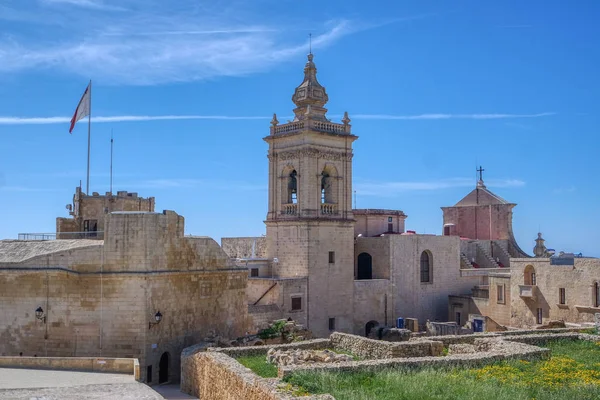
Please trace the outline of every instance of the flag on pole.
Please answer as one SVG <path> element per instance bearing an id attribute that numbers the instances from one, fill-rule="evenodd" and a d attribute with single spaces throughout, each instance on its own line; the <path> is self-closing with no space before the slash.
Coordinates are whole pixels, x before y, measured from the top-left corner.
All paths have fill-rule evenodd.
<path id="1" fill-rule="evenodd" d="M 91 81 L 83 95 L 79 103 L 71 120 L 69 132 L 70 134 L 74 128 L 76 122 L 90 114 L 90 89 Z"/>

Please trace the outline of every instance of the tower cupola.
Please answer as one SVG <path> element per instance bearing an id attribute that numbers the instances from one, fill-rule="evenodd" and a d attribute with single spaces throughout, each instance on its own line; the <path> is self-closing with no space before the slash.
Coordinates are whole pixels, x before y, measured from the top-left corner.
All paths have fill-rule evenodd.
<path id="1" fill-rule="evenodd" d="M 316 75 L 317 69 L 313 61 L 313 55 L 311 52 L 308 56 L 308 60 L 304 68 L 304 80 L 295 90 L 292 99 L 296 107 L 294 111 L 295 116 L 294 121 L 309 119 L 325 121 L 329 121 L 325 116 L 327 110 L 323 107 L 328 101 L 328 97 L 325 88 L 318 81 Z"/>

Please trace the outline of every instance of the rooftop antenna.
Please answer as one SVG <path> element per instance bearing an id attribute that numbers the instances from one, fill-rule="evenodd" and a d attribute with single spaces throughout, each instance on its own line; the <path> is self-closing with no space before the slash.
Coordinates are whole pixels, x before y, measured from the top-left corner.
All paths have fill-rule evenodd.
<path id="1" fill-rule="evenodd" d="M 111 142 L 110 153 L 110 190 L 111 196 L 113 193 L 113 141 L 114 143 L 113 136 L 113 130 L 111 127 L 111 139 L 110 144 Z"/>
<path id="2" fill-rule="evenodd" d="M 309 33 L 309 54 L 312 54 L 312 33 Z"/>

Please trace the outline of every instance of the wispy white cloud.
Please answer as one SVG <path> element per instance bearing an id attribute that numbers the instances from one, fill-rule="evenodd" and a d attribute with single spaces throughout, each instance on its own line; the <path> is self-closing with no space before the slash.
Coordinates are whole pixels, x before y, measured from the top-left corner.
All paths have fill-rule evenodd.
<path id="1" fill-rule="evenodd" d="M 575 186 L 571 186 L 567 187 L 558 187 L 553 189 L 553 193 L 555 194 L 559 194 L 572 193 L 576 191 L 576 190 Z"/>
<path id="2" fill-rule="evenodd" d="M 148 85 L 172 82 L 188 82 L 224 76 L 240 76 L 269 70 L 278 64 L 305 53 L 308 49 L 308 39 L 298 40 L 299 34 L 290 35 L 290 31 L 306 30 L 305 21 L 275 18 L 260 15 L 243 1 L 227 0 L 216 3 L 179 0 L 175 3 L 161 0 L 123 0 L 117 3 L 107 0 L 39 0 L 43 8 L 30 10 L 19 2 L 14 2 L 12 8 L 7 8 L 7 18 L 39 25 L 47 25 L 54 21 L 59 29 L 32 29 L 20 32 L 6 31 L 4 37 L 0 27 L 0 73 L 14 73 L 33 70 L 47 70 L 93 78 L 109 84 Z M 336 21 L 310 21 L 313 28 L 313 48 L 324 48 L 357 31 L 376 28 L 382 24 L 341 19 Z M 397 24 L 404 20 L 418 19 L 424 16 L 408 17 L 384 22 Z M 111 13 L 102 12 L 111 9 L 118 9 L 123 12 Z M 258 20 L 267 22 L 258 24 L 250 22 Z"/>
<path id="3" fill-rule="evenodd" d="M 117 6 L 108 4 L 106 2 L 98 0 L 41 0 L 41 4 L 54 5 L 59 5 L 76 6 L 86 8 L 96 9 L 100 10 L 121 11 L 125 11 L 126 9 L 122 7 Z"/>
<path id="4" fill-rule="evenodd" d="M 418 191 L 432 191 L 455 188 L 468 187 L 474 187 L 475 183 L 473 179 L 465 178 L 453 178 L 444 180 L 430 181 L 398 181 L 384 182 L 358 181 L 353 185 L 359 195 L 376 196 L 385 197 L 394 196 L 402 193 Z M 525 185 L 524 181 L 516 179 L 492 179 L 484 181 L 487 187 L 506 188 L 517 187 L 521 187 Z"/>
<path id="5" fill-rule="evenodd" d="M 390 120 L 433 120 L 456 119 L 473 119 L 478 120 L 501 119 L 530 118 L 537 118 L 555 115 L 553 112 L 542 112 L 544 113 L 528 114 L 505 114 L 501 113 L 483 114 L 430 114 L 408 115 L 371 114 L 359 114 L 351 115 L 351 118 L 356 119 Z"/>
<path id="6" fill-rule="evenodd" d="M 465 119 L 482 120 L 495 119 L 535 118 L 556 115 L 553 113 L 540 113 L 538 114 L 442 114 L 398 115 L 384 115 L 362 114 L 351 115 L 352 119 L 402 120 L 432 120 Z M 123 115 L 119 116 L 102 116 L 92 117 L 92 121 L 97 123 L 116 122 L 136 122 L 170 120 L 262 120 L 271 119 L 273 116 L 245 116 L 223 115 L 160 115 L 156 116 L 134 115 Z M 50 124 L 65 124 L 70 122 L 71 117 L 24 117 L 0 116 L 0 125 L 27 125 Z M 282 121 L 289 117 L 279 117 Z M 340 116 L 331 116 L 332 119 Z"/>
<path id="7" fill-rule="evenodd" d="M 232 190 L 250 191 L 257 190 L 266 190 L 267 186 L 263 184 L 255 184 L 250 182 L 234 181 L 228 181 L 226 185 L 219 181 L 201 179 L 178 178 L 162 178 L 158 179 L 153 179 L 141 180 L 124 185 L 122 185 L 130 188 L 153 189 L 176 189 L 180 188 L 184 189 L 205 187 L 210 189 L 223 191 Z"/>

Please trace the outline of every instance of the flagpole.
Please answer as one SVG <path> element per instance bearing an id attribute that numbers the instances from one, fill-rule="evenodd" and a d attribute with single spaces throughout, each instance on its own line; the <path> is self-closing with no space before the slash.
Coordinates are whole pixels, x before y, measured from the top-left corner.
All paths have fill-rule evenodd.
<path id="1" fill-rule="evenodd" d="M 111 128 L 111 144 L 110 163 L 110 192 L 112 196 L 113 190 L 113 131 Z"/>
<path id="2" fill-rule="evenodd" d="M 92 86 L 92 82 L 90 79 L 89 88 L 89 103 L 88 126 L 88 141 L 87 164 L 87 174 L 86 191 L 86 195 L 89 195 L 90 167 L 90 152 L 91 130 L 91 120 Z"/>

